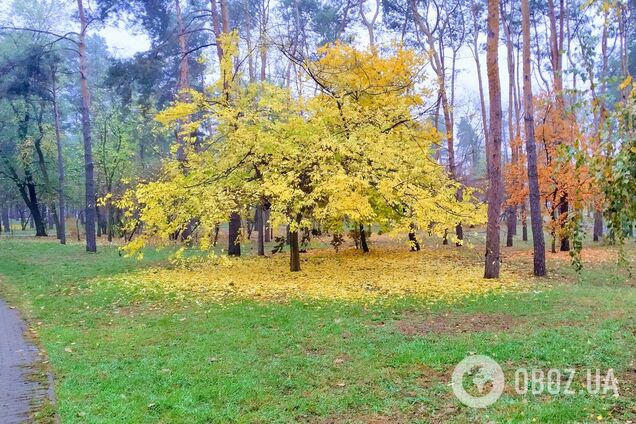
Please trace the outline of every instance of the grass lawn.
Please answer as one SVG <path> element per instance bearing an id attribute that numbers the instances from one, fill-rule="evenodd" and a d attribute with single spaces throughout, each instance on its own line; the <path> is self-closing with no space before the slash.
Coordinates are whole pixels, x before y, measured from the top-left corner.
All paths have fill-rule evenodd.
<path id="1" fill-rule="evenodd" d="M 81 245 L 59 246 L 52 241 L 0 240 L 0 271 L 4 297 L 21 309 L 47 352 L 55 377 L 57 408 L 62 422 L 113 423 L 268 423 L 531 422 L 623 422 L 636 419 L 636 286 L 616 265 L 611 248 L 593 247 L 584 256 L 585 270 L 577 280 L 563 255 L 548 255 L 551 278 L 537 284 L 527 275 L 530 268 L 528 250 L 506 250 L 505 270 L 519 269 L 520 289 L 491 292 L 452 301 L 426 301 L 403 293 L 392 297 L 336 296 L 326 299 L 265 296 L 260 300 L 199 295 L 201 284 L 194 291 L 148 290 L 148 283 L 121 285 L 159 271 L 147 267 L 165 263 L 165 253 L 146 252 L 144 261 L 120 257 L 115 248 L 101 247 L 98 254 L 86 255 Z M 514 391 L 514 373 L 519 368 L 576 368 L 574 388 L 581 388 L 587 368 L 613 369 L 620 386 L 619 396 L 586 393 L 522 395 Z M 454 365 L 471 353 L 489 355 L 502 365 L 507 380 L 504 395 L 488 409 L 467 408 L 456 399 L 449 384 Z M 456 269 L 459 282 L 466 263 L 478 264 L 483 250 L 439 246 L 439 252 L 452 250 L 459 253 L 437 255 L 431 248 L 409 257 L 427 261 L 429 269 Z M 261 281 L 268 278 L 267 267 L 260 266 L 251 278 Z M 175 269 L 172 278 L 188 280 L 192 271 Z M 356 275 L 348 260 L 343 262 L 338 273 Z M 381 278 L 394 278 L 392 269 L 372 270 Z M 272 274 L 285 265 L 282 259 L 270 266 Z M 221 268 L 206 270 L 211 274 L 231 271 Z M 450 273 L 447 284 L 454 284 Z"/>

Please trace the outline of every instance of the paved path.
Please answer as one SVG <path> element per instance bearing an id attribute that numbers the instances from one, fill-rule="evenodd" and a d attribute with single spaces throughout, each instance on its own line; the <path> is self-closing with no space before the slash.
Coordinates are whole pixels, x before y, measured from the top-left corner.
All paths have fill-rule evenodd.
<path id="1" fill-rule="evenodd" d="M 9 307 L 4 301 L 0 300 L 0 423 L 7 424 L 29 422 L 29 413 L 36 404 L 40 403 L 50 395 L 46 387 L 29 377 L 33 370 L 33 364 L 41 360 L 38 348 L 25 337 L 26 327 L 16 310 Z"/>

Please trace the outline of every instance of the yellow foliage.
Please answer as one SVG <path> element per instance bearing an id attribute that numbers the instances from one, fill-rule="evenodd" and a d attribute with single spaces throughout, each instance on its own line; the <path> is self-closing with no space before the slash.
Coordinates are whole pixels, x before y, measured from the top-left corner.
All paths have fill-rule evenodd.
<path id="1" fill-rule="evenodd" d="M 453 302 L 468 297 L 527 289 L 512 275 L 505 275 L 497 280 L 484 280 L 482 261 L 471 261 L 457 252 L 423 251 L 415 254 L 399 250 L 384 250 L 362 255 L 358 251 L 348 250 L 337 254 L 323 250 L 309 253 L 303 256 L 303 272 L 292 273 L 287 270 L 288 259 L 284 254 L 271 257 L 243 258 L 216 257 L 204 263 L 192 266 L 179 266 L 180 260 L 171 270 L 165 267 L 148 269 L 136 274 L 113 278 L 109 281 L 136 291 L 173 294 L 184 298 L 191 297 L 216 302 L 230 302 L 245 299 L 264 301 L 312 300 L 316 299 L 373 302 L 404 298 L 413 298 L 428 302 Z"/>
<path id="2" fill-rule="evenodd" d="M 485 222 L 485 209 L 469 188 L 463 188 L 463 200 L 456 200 L 460 187 L 432 157 L 433 145 L 439 144 L 439 134 L 432 125 L 421 118 L 422 95 L 429 93 L 416 83 L 424 81 L 421 74 L 422 60 L 413 51 L 398 48 L 391 57 L 382 57 L 375 51 L 362 51 L 339 43 L 319 49 L 319 60 L 303 65 L 319 87 L 318 94 L 310 98 L 296 98 L 287 90 L 265 83 L 239 84 L 235 78 L 229 79 L 231 60 L 223 63 L 224 74 L 218 84 L 201 94 L 193 91 L 156 117 L 161 123 L 179 128 L 183 139 L 189 141 L 182 160 L 164 160 L 161 177 L 156 181 L 141 184 L 119 206 L 131 210 L 129 216 L 143 222 L 144 237 L 172 240 L 195 220 L 203 245 L 207 245 L 206 236 L 232 212 L 245 212 L 250 206 L 268 204 L 272 225 L 290 225 L 291 232 L 319 221 L 321 228 L 338 233 L 345 231 L 348 225 L 377 222 L 385 229 L 408 231 L 414 227 L 439 235 L 461 222 L 467 225 Z M 228 58 L 236 53 L 236 34 L 225 39 L 223 48 Z M 127 249 L 133 252 L 142 244 L 138 243 Z M 199 133 L 198 140 L 190 140 L 193 133 Z"/>

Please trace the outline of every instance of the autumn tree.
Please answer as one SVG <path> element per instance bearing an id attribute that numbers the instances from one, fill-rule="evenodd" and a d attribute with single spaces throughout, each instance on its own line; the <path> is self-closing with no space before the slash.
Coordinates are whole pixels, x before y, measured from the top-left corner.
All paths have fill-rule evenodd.
<path id="1" fill-rule="evenodd" d="M 443 168 L 432 160 L 432 147 L 438 136 L 436 130 L 418 117 L 417 110 L 424 107 L 422 97 L 413 91 L 415 82 L 421 78 L 419 59 L 412 51 L 398 49 L 392 57 L 382 58 L 375 52 L 358 51 L 346 45 L 336 44 L 319 50 L 320 60 L 300 64 L 317 85 L 320 94 L 308 99 L 292 99 L 288 91 L 261 83 L 224 85 L 222 80 L 215 86 L 216 95 L 210 100 L 202 93 L 191 92 L 192 103 L 178 102 L 158 117 L 169 126 L 187 116 L 213 119 L 216 123 L 216 135 L 203 142 L 201 149 L 187 149 L 188 173 L 171 161 L 164 162 L 163 176 L 159 181 L 143 184 L 131 192 L 124 205 L 135 211 L 144 225 L 144 234 L 129 246 L 133 250 L 144 244 L 148 237 L 159 236 L 165 240 L 182 229 L 193 216 L 199 216 L 198 224 L 203 246 L 209 246 L 209 235 L 221 216 L 230 211 L 241 211 L 263 198 L 270 204 L 272 222 L 276 225 L 288 225 L 290 230 L 290 270 L 300 270 L 298 235 L 317 221 L 324 230 L 341 233 L 347 225 L 358 226 L 376 222 L 388 229 L 407 232 L 414 226 L 442 236 L 446 228 L 459 222 L 480 223 L 483 213 L 469 189 L 465 189 L 465 201 L 458 201 L 455 196 L 460 184 L 447 176 Z M 232 44 L 223 44 L 231 66 Z M 201 123 L 191 119 L 189 131 Z"/>

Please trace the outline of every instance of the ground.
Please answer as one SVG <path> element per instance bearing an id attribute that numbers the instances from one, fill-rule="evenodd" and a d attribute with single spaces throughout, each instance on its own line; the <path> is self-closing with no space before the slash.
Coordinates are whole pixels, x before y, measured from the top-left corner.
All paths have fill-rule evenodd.
<path id="1" fill-rule="evenodd" d="M 478 276 L 483 250 L 478 243 L 472 248 L 426 244 L 422 252 L 412 253 L 377 242 L 371 260 L 356 252 L 311 252 L 303 257 L 304 272 L 290 283 L 285 270 L 286 257 L 263 260 L 252 258 L 226 263 L 217 258 L 198 265 L 166 260 L 167 252 L 146 251 L 144 261 L 121 257 L 115 247 L 101 246 L 98 254 L 87 255 L 79 243 L 60 247 L 52 241 L 6 239 L 0 241 L 0 271 L 3 297 L 21 310 L 46 353 L 55 377 L 56 407 L 62 422 L 107 423 L 111 422 L 376 423 L 425 422 L 624 422 L 636 419 L 636 315 L 636 281 L 616 264 L 617 253 L 614 247 L 596 246 L 584 250 L 584 270 L 579 277 L 571 270 L 567 254 L 548 255 L 550 278 L 537 281 L 531 277 L 529 244 L 504 250 L 503 279 L 490 286 Z M 620 385 L 618 395 L 517 394 L 514 388 L 515 369 L 577 369 L 574 387 L 582 388 L 585 369 L 613 370 Z M 486 410 L 467 408 L 455 398 L 449 384 L 454 365 L 472 353 L 487 355 L 501 363 L 506 379 L 504 395 Z M 633 259 L 636 250 L 629 244 L 626 256 Z M 51 418 L 51 414 L 39 414 L 41 422 Z"/>

